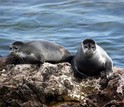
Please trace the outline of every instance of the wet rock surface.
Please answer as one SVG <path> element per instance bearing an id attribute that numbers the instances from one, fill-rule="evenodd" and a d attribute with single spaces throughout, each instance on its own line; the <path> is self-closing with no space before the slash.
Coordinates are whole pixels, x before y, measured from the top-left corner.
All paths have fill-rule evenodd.
<path id="1" fill-rule="evenodd" d="M 124 69 L 114 67 L 113 70 L 114 72 L 107 79 L 107 77 L 103 75 L 95 77 L 89 77 L 84 79 L 80 79 L 74 76 L 73 71 L 70 64 L 66 62 L 65 63 L 61 63 L 55 64 L 45 63 L 41 65 L 33 64 L 18 64 L 16 65 L 12 62 L 15 62 L 13 58 L 14 57 L 0 57 L 0 107 L 50 107 L 48 106 L 57 107 L 124 107 Z"/>

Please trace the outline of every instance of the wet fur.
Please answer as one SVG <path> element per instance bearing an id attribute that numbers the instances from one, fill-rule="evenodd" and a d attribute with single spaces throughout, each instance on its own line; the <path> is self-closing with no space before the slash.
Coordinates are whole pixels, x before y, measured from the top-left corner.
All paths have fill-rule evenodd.
<path id="1" fill-rule="evenodd" d="M 22 62 L 27 63 L 40 63 L 49 62 L 53 63 L 64 62 L 72 59 L 72 57 L 71 53 L 62 46 L 58 44 L 47 41 L 33 41 L 25 43 L 18 41 L 16 42 L 15 42 L 11 45 L 10 46 L 11 51 L 12 49 L 12 54 L 20 58 L 21 61 L 22 59 Z M 16 48 L 18 47 L 19 49 Z M 15 50 L 14 48 L 15 46 Z"/>
<path id="2" fill-rule="evenodd" d="M 112 71 L 112 68 L 113 64 L 111 59 L 105 51 L 104 49 L 103 49 L 98 45 L 91 39 L 88 39 L 84 40 L 82 43 L 81 41 L 81 45 L 72 61 L 72 67 L 75 73 L 76 74 L 82 77 L 84 76 L 88 76 L 97 75 L 101 73 L 99 72 L 105 71 L 106 75 L 107 74 Z M 90 53 L 88 56 L 88 52 Z"/>

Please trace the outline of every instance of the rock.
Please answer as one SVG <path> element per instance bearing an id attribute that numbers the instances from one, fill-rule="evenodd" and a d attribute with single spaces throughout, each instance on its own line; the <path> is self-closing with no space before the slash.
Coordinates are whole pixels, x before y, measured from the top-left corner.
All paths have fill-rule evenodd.
<path id="1" fill-rule="evenodd" d="M 3 56 L 0 60 L 4 63 L 0 63 L 1 68 L 0 73 L 0 107 L 50 107 L 48 106 L 57 107 L 115 107 L 123 107 L 124 105 L 124 69 L 115 67 L 113 68 L 114 72 L 108 77 L 104 75 L 99 76 L 95 77 L 90 77 L 83 79 L 82 80 L 77 78 L 73 75 L 73 71 L 70 64 L 66 62 L 65 63 L 61 63 L 55 64 L 45 63 L 41 65 L 33 64 L 19 64 L 15 65 L 15 59 L 12 58 L 14 57 L 9 57 L 3 58 Z"/>
<path id="2" fill-rule="evenodd" d="M 6 57 L 0 57 L 0 71 L 4 69 L 6 65 Z"/>

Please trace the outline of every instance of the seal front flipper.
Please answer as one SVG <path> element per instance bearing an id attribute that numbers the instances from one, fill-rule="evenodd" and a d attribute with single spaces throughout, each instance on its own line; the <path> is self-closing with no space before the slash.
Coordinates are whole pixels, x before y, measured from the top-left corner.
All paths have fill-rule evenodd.
<path id="1" fill-rule="evenodd" d="M 41 65 L 42 67 L 42 65 L 45 61 L 45 59 L 43 55 L 44 54 L 34 54 L 36 55 L 36 59 L 37 61 L 34 63 L 36 64 L 39 69 Z M 38 59 L 39 60 L 37 60 L 37 59 Z"/>
<path id="2" fill-rule="evenodd" d="M 109 59 L 108 59 L 103 66 L 104 66 L 105 70 L 104 71 L 100 73 L 101 78 L 100 82 L 101 88 L 106 88 L 108 84 L 109 80 L 108 78 L 110 77 L 112 72 L 113 72 L 112 68 L 113 66 L 112 61 Z"/>
<path id="3" fill-rule="evenodd" d="M 105 72 L 106 76 L 108 76 L 112 73 L 110 72 L 113 72 L 112 68 L 113 66 L 111 65 L 113 65 L 111 61 L 106 61 L 105 66 Z"/>
<path id="4" fill-rule="evenodd" d="M 44 55 L 42 54 L 39 55 L 38 53 L 36 56 L 38 60 L 39 59 L 41 64 L 43 64 L 45 61 Z"/>
<path id="5" fill-rule="evenodd" d="M 86 75 L 77 68 L 77 65 L 74 58 L 73 58 L 71 62 L 71 65 L 74 72 L 74 76 L 77 78 L 83 79 L 89 76 Z M 74 56 L 73 55 L 73 57 L 74 57 Z"/>

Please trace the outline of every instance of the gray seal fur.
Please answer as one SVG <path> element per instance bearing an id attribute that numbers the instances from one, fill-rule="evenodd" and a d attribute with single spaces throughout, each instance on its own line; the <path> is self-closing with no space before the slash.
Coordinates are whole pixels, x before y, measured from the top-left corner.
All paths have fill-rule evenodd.
<path id="1" fill-rule="evenodd" d="M 71 53 L 62 46 L 56 43 L 53 43 L 49 41 L 45 41 L 41 40 L 43 41 L 33 41 L 25 43 L 18 41 L 15 42 L 10 45 L 11 53 L 13 55 L 17 57 L 22 61 L 20 62 L 29 63 L 37 63 L 52 62 L 52 63 L 63 62 L 70 60 L 71 56 L 72 57 Z"/>
<path id="2" fill-rule="evenodd" d="M 113 63 L 112 60 L 105 51 L 105 50 L 95 43 L 95 41 L 91 39 L 86 39 L 82 42 L 81 43 L 81 44 L 75 56 L 72 61 L 72 67 L 74 71 L 75 74 L 80 77 L 84 77 L 96 75 L 101 73 L 100 72 L 104 71 L 106 75 L 110 72 L 112 72 Z"/>

